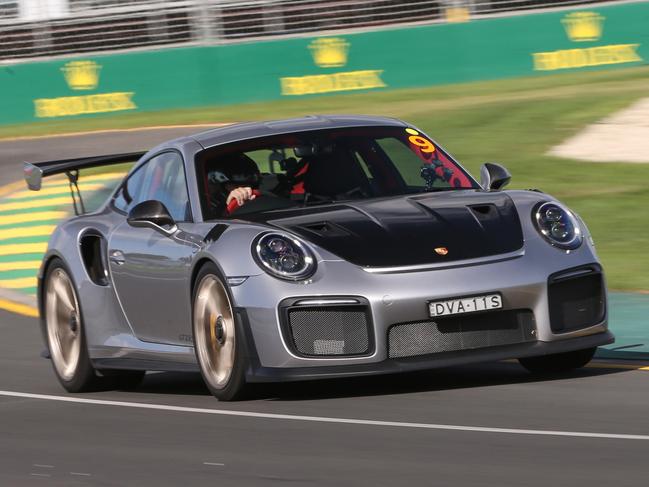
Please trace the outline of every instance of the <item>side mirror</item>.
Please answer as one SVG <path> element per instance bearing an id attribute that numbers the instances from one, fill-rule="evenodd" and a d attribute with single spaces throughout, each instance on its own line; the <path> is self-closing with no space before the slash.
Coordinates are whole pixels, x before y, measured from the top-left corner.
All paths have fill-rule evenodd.
<path id="1" fill-rule="evenodd" d="M 156 200 L 147 200 L 135 205 L 130 211 L 127 218 L 128 224 L 134 227 L 145 227 L 152 228 L 166 235 L 171 235 L 176 232 L 177 228 L 176 223 L 163 203 Z"/>
<path id="2" fill-rule="evenodd" d="M 508 185 L 511 179 L 511 175 L 505 167 L 499 164 L 493 163 L 484 163 L 482 166 L 480 171 L 481 185 L 485 190 L 491 190 L 498 191 L 503 189 L 507 185 Z"/>

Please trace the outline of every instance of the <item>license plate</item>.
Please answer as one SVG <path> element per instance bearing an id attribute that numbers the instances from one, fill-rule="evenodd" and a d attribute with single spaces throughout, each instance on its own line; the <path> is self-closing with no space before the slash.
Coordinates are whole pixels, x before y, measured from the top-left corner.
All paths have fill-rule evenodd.
<path id="1" fill-rule="evenodd" d="M 428 303 L 430 316 L 434 317 L 476 312 L 485 311 L 502 308 L 502 296 L 498 294 L 483 295 L 436 301 L 432 301 Z"/>

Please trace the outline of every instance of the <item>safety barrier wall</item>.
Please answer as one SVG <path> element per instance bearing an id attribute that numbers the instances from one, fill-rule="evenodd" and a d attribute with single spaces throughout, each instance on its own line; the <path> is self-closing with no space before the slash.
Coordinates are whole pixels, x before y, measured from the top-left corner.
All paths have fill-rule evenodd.
<path id="1" fill-rule="evenodd" d="M 331 93 L 342 93 L 422 86 L 540 74 L 630 66 L 646 63 L 649 58 L 649 1 L 595 8 L 497 18 L 474 21 L 339 35 L 235 44 L 61 59 L 55 61 L 15 64 L 0 67 L 0 90 L 2 102 L 0 124 L 22 123 L 48 119 L 238 103 L 301 97 Z"/>

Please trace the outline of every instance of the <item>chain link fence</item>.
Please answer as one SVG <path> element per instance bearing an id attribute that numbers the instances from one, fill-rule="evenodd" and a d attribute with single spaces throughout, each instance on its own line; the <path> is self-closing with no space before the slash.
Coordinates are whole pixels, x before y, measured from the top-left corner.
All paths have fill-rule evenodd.
<path id="1" fill-rule="evenodd" d="M 524 11 L 604 3 L 605 0 L 164 0 L 0 0 L 0 61 L 5 63 L 25 59 L 84 53 L 185 45 L 205 45 L 284 36 L 296 36 L 315 33 L 425 23 L 465 21 L 486 16 L 509 14 Z M 632 0 L 608 0 L 607 3 L 619 3 Z"/>

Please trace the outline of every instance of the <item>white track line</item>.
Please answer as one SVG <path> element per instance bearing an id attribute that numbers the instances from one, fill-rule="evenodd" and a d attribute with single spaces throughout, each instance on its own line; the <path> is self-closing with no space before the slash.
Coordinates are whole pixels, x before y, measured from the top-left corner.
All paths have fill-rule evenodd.
<path id="1" fill-rule="evenodd" d="M 266 413 L 243 411 L 210 409 L 143 403 L 78 398 L 76 397 L 47 395 L 0 390 L 0 396 L 2 396 L 86 404 L 123 407 L 178 412 L 243 417 L 325 423 L 350 424 L 385 427 L 409 428 L 435 430 L 445 430 L 488 433 L 569 437 L 632 440 L 649 440 L 649 435 L 614 434 L 564 431 L 499 428 L 435 424 L 341 418 Z"/>

